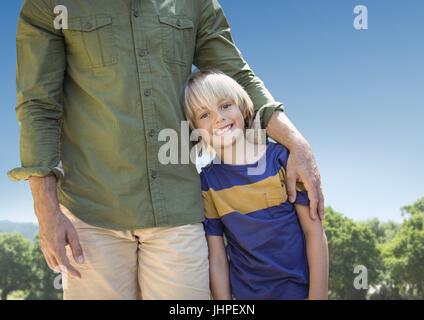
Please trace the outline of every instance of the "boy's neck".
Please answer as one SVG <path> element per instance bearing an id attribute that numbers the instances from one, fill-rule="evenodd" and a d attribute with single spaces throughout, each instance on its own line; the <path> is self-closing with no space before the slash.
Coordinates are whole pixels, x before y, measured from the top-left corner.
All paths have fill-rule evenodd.
<path id="1" fill-rule="evenodd" d="M 217 148 L 215 150 L 222 163 L 233 165 L 241 165 L 252 164 L 258 161 L 266 151 L 266 144 L 256 144 L 252 142 L 245 138 L 244 141 L 237 141 L 230 145 L 225 147 Z"/>

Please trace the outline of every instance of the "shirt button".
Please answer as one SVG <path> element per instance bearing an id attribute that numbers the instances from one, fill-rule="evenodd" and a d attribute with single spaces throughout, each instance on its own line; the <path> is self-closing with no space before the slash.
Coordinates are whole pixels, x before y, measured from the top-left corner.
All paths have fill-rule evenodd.
<path id="1" fill-rule="evenodd" d="M 155 135 L 155 131 L 156 130 L 153 129 L 149 130 L 149 135 L 150 137 L 154 137 Z"/>
<path id="2" fill-rule="evenodd" d="M 140 16 L 140 12 L 137 10 L 136 9 L 133 13 L 134 17 L 136 17 L 136 18 Z"/>
<path id="3" fill-rule="evenodd" d="M 147 55 L 148 54 L 148 50 L 144 49 L 140 49 L 138 52 L 138 55 L 141 57 L 143 57 Z"/>
<path id="4" fill-rule="evenodd" d="M 84 29 L 90 29 L 94 26 L 89 22 L 85 23 L 84 27 L 86 28 Z"/>
<path id="5" fill-rule="evenodd" d="M 158 178 L 157 177 L 157 172 L 153 170 L 151 172 L 151 177 L 154 179 Z"/>
<path id="6" fill-rule="evenodd" d="M 146 96 L 150 96 L 152 92 L 151 93 L 151 89 L 147 89 L 144 91 L 144 95 Z"/>

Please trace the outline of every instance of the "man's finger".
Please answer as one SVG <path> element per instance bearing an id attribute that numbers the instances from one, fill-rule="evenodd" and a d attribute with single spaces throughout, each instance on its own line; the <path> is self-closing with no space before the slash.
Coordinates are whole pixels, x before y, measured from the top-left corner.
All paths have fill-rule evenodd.
<path id="1" fill-rule="evenodd" d="M 286 180 L 287 186 L 287 191 L 290 203 L 294 203 L 296 199 L 296 177 L 288 168 L 287 173 L 287 182 Z"/>
<path id="2" fill-rule="evenodd" d="M 72 252 L 73 257 L 76 263 L 80 264 L 84 263 L 84 257 L 82 248 L 79 239 L 78 235 L 74 228 L 73 228 L 67 232 L 67 240 Z"/>
<path id="3" fill-rule="evenodd" d="M 310 216 L 312 220 L 316 220 L 317 216 L 318 200 L 315 199 L 311 199 L 310 202 Z"/>
<path id="4" fill-rule="evenodd" d="M 54 250 L 45 249 L 44 253 L 45 253 L 46 260 L 51 270 L 52 270 L 56 273 L 60 273 L 61 272 L 59 263 L 58 262 L 53 251 Z"/>
<path id="5" fill-rule="evenodd" d="M 52 269 L 53 269 L 55 265 L 52 262 L 52 260 L 50 255 L 47 250 L 46 251 L 41 243 L 40 244 L 40 249 L 49 268 Z"/>
<path id="6" fill-rule="evenodd" d="M 309 188 L 305 186 L 306 190 L 307 189 L 309 201 L 310 203 L 309 207 L 310 209 L 310 216 L 312 220 L 315 220 L 317 218 L 318 200 L 318 196 L 317 192 L 315 188 Z"/>
<path id="7" fill-rule="evenodd" d="M 324 219 L 324 197 L 323 192 L 321 186 L 319 189 L 319 198 L 318 213 L 321 221 L 322 220 Z"/>
<path id="8" fill-rule="evenodd" d="M 64 245 L 63 245 L 56 247 L 55 253 L 55 257 L 60 266 L 62 272 L 68 273 L 72 276 L 76 277 L 77 278 L 81 278 L 81 274 L 71 265 L 68 258 L 66 254 L 66 250 Z"/>
<path id="9" fill-rule="evenodd" d="M 46 262 L 49 268 L 53 270 L 57 267 L 57 263 L 53 256 L 49 254 L 49 253 L 42 249 L 43 254 Z"/>

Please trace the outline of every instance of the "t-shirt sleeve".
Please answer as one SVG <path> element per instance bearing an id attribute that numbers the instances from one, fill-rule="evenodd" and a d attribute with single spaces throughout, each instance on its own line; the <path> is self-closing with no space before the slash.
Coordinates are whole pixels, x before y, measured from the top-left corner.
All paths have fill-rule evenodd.
<path id="1" fill-rule="evenodd" d="M 277 161 L 280 166 L 281 166 L 284 176 L 284 184 L 285 182 L 286 174 L 286 170 L 289 154 L 289 150 L 284 146 L 280 144 L 276 143 L 275 145 Z M 297 182 L 296 184 L 297 194 L 295 202 L 295 204 L 309 206 L 309 200 L 308 195 L 303 183 L 301 182 Z"/>
<path id="2" fill-rule="evenodd" d="M 213 202 L 211 194 L 211 190 L 208 185 L 203 169 L 200 175 L 201 179 L 202 194 L 204 205 L 204 209 L 205 219 L 203 223 L 204 225 L 205 232 L 207 236 L 223 236 L 224 232 L 224 226 L 219 215 L 215 205 Z"/>
<path id="3" fill-rule="evenodd" d="M 296 198 L 295 203 L 296 204 L 302 205 L 309 206 L 309 200 L 308 195 L 303 183 L 301 182 L 297 182 L 296 184 L 297 194 Z"/>

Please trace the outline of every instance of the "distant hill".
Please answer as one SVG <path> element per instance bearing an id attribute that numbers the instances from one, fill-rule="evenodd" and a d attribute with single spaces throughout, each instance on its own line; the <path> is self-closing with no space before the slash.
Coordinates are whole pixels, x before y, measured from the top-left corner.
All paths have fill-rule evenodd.
<path id="1" fill-rule="evenodd" d="M 0 221 L 0 233 L 13 233 L 13 232 L 22 234 L 24 237 L 30 240 L 33 240 L 34 238 L 38 233 L 38 225 L 37 225 L 33 223 L 21 223 L 13 222 L 5 220 L 1 220 L 3 221 Z"/>

